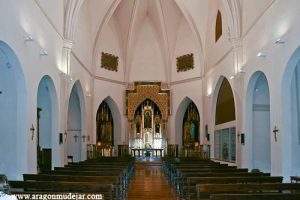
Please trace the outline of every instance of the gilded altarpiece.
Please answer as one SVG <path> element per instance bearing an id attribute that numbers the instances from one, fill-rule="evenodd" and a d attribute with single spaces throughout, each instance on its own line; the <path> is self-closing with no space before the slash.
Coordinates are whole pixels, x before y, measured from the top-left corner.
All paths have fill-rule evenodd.
<path id="1" fill-rule="evenodd" d="M 130 149 L 164 149 L 167 144 L 167 124 L 170 113 L 170 89 L 164 88 L 160 82 L 136 82 L 132 87 L 126 90 L 126 114 L 128 118 L 129 139 Z"/>
<path id="2" fill-rule="evenodd" d="M 192 101 L 188 106 L 185 113 L 183 121 L 182 129 L 183 131 L 183 137 L 182 139 L 184 148 L 185 147 L 190 148 L 195 146 L 195 143 L 199 143 L 199 134 L 200 118 L 198 110 L 196 106 Z"/>
<path id="3" fill-rule="evenodd" d="M 97 126 L 97 146 L 101 146 L 103 148 L 110 148 L 114 146 L 114 136 L 113 131 L 114 133 L 113 126 L 113 119 L 111 111 L 107 103 L 106 102 L 102 102 L 97 112 L 97 118 L 96 116 Z"/>

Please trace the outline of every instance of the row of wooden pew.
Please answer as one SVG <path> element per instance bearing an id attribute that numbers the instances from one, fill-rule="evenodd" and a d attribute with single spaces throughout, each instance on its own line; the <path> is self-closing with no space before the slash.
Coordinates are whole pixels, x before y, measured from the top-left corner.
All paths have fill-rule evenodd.
<path id="1" fill-rule="evenodd" d="M 300 200 L 300 184 L 294 183 L 282 183 L 283 178 L 279 176 L 272 176 L 268 173 L 263 173 L 258 171 L 254 172 L 248 172 L 248 169 L 238 169 L 237 167 L 219 163 L 208 160 L 193 159 L 189 158 L 190 159 L 169 158 L 164 160 L 162 169 L 168 178 L 169 182 L 173 185 L 180 199 L 189 200 L 195 199 L 228 200 L 284 200 L 282 199 L 293 200 Z"/>
<path id="2" fill-rule="evenodd" d="M 125 199 L 127 194 L 129 183 L 134 173 L 134 159 L 130 158 L 121 158 L 111 157 L 109 158 L 102 158 L 76 163 L 70 163 L 64 167 L 56 167 L 51 171 L 38 174 L 24 174 L 23 177 L 24 181 L 10 181 L 9 183 L 13 194 L 59 194 L 64 193 L 85 194 L 101 194 L 105 197 L 102 199 Z"/>

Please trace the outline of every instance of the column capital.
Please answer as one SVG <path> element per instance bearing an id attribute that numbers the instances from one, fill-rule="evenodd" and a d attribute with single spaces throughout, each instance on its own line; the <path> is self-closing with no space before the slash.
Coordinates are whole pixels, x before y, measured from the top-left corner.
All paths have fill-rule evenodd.
<path id="1" fill-rule="evenodd" d="M 71 50 L 73 46 L 74 43 L 73 40 L 65 39 L 63 41 L 63 48 L 66 48 Z"/>

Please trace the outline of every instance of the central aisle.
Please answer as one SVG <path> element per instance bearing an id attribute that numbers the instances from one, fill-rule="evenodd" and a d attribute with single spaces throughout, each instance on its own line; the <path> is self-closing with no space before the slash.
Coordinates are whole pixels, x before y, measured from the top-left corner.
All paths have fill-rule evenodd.
<path id="1" fill-rule="evenodd" d="M 150 163 L 143 162 L 145 163 L 137 163 L 135 167 L 136 171 L 135 176 L 131 183 L 129 188 L 128 199 L 131 200 L 175 200 L 175 193 L 172 189 L 168 183 L 161 170 L 161 164 L 157 163 L 153 163 L 149 162 Z"/>

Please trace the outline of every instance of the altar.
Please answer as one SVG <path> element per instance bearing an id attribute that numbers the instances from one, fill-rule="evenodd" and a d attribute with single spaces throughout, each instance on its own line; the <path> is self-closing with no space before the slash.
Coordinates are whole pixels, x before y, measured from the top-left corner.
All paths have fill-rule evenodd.
<path id="1" fill-rule="evenodd" d="M 135 114 L 133 127 L 130 141 L 129 142 L 129 148 L 130 146 L 132 156 L 143 157 L 162 157 L 163 155 L 164 149 L 166 145 L 165 139 L 163 136 L 163 130 L 162 126 L 161 113 L 157 105 L 151 100 L 147 99 L 138 107 Z"/>
<path id="2" fill-rule="evenodd" d="M 135 157 L 163 157 L 167 146 L 167 123 L 170 112 L 169 107 L 170 103 L 169 99 L 170 91 L 166 89 L 162 89 L 161 83 L 141 83 L 137 82 L 132 89 L 128 89 L 126 92 L 126 113 L 128 117 L 129 125 L 129 147 L 131 155 Z"/>
<path id="3" fill-rule="evenodd" d="M 132 148 L 131 151 L 131 155 L 135 157 L 163 157 L 164 153 L 164 149 L 138 149 Z"/>

